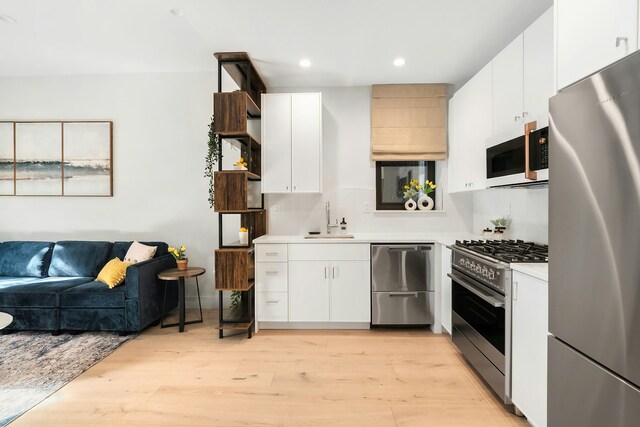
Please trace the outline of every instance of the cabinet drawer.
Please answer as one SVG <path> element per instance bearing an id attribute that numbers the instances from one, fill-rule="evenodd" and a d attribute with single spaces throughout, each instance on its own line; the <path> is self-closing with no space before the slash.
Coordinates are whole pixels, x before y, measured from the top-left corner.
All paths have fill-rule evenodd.
<path id="1" fill-rule="evenodd" d="M 257 312 L 257 321 L 288 321 L 288 292 L 256 292 Z"/>
<path id="2" fill-rule="evenodd" d="M 263 291 L 287 292 L 288 288 L 288 270 L 287 272 L 288 263 L 284 262 L 259 262 L 256 266 L 256 291 L 260 292 Z"/>
<path id="3" fill-rule="evenodd" d="M 256 261 L 260 262 L 263 261 L 272 261 L 287 262 L 287 244 L 257 244 L 256 247 Z"/>
<path id="4" fill-rule="evenodd" d="M 345 243 L 331 244 L 321 244 L 312 243 L 308 244 L 289 244 L 289 260 L 302 261 L 309 261 L 313 260 L 324 261 L 340 260 L 359 261 L 368 261 L 370 258 L 370 244 L 364 244 Z"/>

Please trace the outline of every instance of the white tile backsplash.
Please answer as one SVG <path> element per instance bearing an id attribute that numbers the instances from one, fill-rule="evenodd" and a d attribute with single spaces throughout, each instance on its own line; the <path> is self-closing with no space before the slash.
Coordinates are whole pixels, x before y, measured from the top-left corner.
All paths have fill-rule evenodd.
<path id="1" fill-rule="evenodd" d="M 491 189 L 475 192 L 473 196 L 473 232 L 479 232 L 484 228 L 493 226 L 489 220 L 508 216 L 511 220 L 508 230 L 508 238 L 530 240 L 541 243 L 548 243 L 548 187 L 540 188 L 500 189 Z"/>

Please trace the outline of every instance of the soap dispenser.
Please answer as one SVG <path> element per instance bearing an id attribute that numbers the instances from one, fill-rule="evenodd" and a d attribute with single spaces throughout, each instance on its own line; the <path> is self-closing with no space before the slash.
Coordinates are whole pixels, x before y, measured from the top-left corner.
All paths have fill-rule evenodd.
<path id="1" fill-rule="evenodd" d="M 347 229 L 347 223 L 344 217 L 343 217 L 341 222 L 340 223 L 340 229 L 342 233 L 346 233 Z"/>

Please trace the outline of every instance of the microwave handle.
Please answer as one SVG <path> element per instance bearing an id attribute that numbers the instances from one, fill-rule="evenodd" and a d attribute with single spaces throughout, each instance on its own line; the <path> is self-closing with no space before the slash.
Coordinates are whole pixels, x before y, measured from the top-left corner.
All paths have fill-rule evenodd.
<path id="1" fill-rule="evenodd" d="M 531 170 L 530 161 L 530 134 L 537 129 L 537 121 L 533 121 L 525 124 L 524 132 L 525 146 L 525 179 L 532 180 L 537 180 L 537 172 Z"/>

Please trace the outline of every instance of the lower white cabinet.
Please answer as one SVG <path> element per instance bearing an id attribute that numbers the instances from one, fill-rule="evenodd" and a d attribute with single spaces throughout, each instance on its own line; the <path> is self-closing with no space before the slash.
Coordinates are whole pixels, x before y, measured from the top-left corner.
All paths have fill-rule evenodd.
<path id="1" fill-rule="evenodd" d="M 290 279 L 289 294 L 290 312 L 289 321 L 294 322 L 370 322 L 370 304 L 369 261 L 289 261 L 289 275 Z"/>
<path id="2" fill-rule="evenodd" d="M 532 425 L 537 427 L 546 426 L 547 418 L 547 348 L 548 326 L 548 283 L 537 278 L 519 272 L 514 270 L 513 275 L 512 308 L 512 401 L 525 416 Z"/>
<path id="3" fill-rule="evenodd" d="M 256 281 L 256 317 L 259 322 L 304 322 L 369 323 L 371 306 L 370 293 L 370 246 L 366 244 L 319 244 L 257 244 Z"/>
<path id="4" fill-rule="evenodd" d="M 324 322 L 329 321 L 329 279 L 328 272 L 329 266 L 326 261 L 289 261 L 289 275 L 290 279 L 289 286 L 290 321 L 295 322 Z"/>

